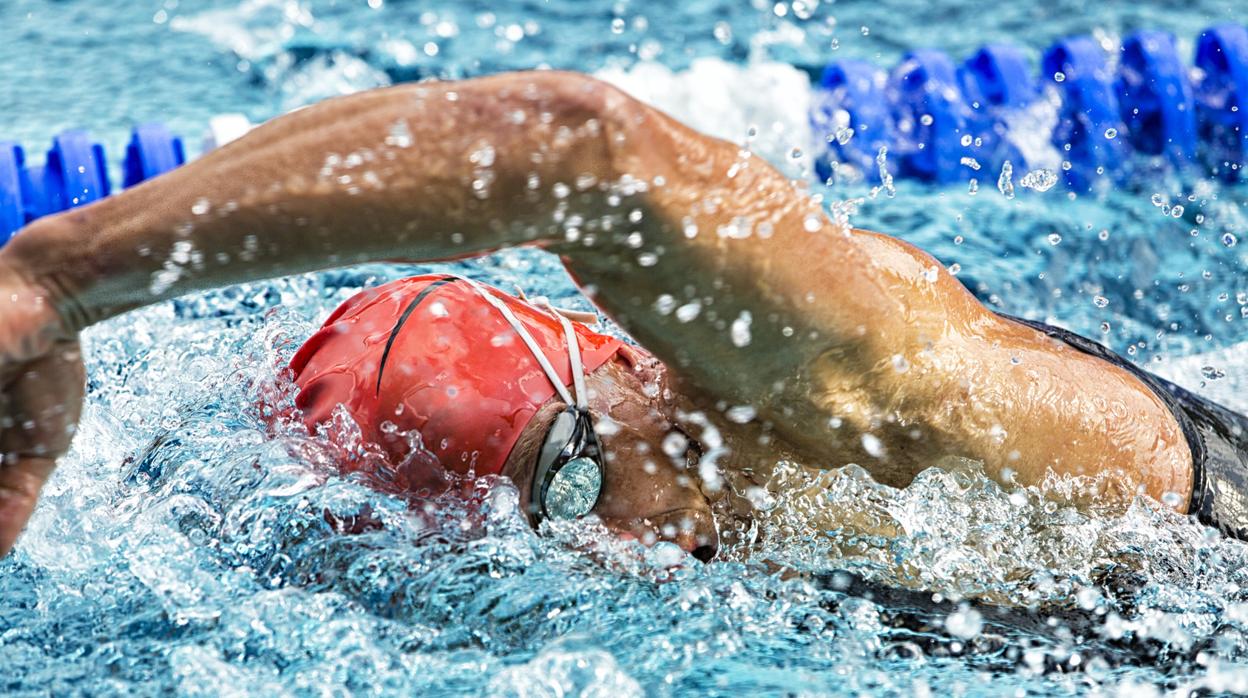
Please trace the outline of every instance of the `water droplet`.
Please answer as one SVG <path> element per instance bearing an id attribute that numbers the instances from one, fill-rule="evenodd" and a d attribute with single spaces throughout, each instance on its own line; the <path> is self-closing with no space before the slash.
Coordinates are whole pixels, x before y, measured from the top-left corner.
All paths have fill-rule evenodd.
<path id="1" fill-rule="evenodd" d="M 1105 138 L 1111 140 L 1115 138 L 1119 134 L 1116 128 L 1111 127 L 1106 130 L 1104 134 Z"/>
<path id="2" fill-rule="evenodd" d="M 1221 240 L 1223 244 L 1227 247 L 1234 247 L 1237 243 L 1237 237 L 1233 233 L 1227 232 L 1222 235 Z"/>
<path id="3" fill-rule="evenodd" d="M 889 198 L 895 197 L 896 191 L 892 175 L 887 171 L 887 146 L 881 146 L 877 154 L 876 159 L 882 189 Z"/>
<path id="4" fill-rule="evenodd" d="M 906 373 L 910 368 L 910 364 L 904 356 L 900 354 L 894 354 L 891 358 L 891 363 L 894 370 L 899 373 Z"/>
<path id="5" fill-rule="evenodd" d="M 933 117 L 929 114 L 922 114 L 919 120 L 920 124 L 924 126 L 928 126 L 933 125 L 934 121 Z"/>
<path id="6" fill-rule="evenodd" d="M 1057 174 L 1052 170 L 1041 168 L 1029 172 L 1020 179 L 1020 185 L 1038 192 L 1044 192 L 1049 190 L 1057 183 L 1058 179 Z"/>
<path id="7" fill-rule="evenodd" d="M 656 300 L 653 305 L 655 311 L 664 316 L 669 314 L 675 309 L 676 305 L 675 299 L 670 294 L 661 294 Z"/>
<path id="8" fill-rule="evenodd" d="M 733 321 L 730 332 L 732 344 L 739 348 L 744 347 L 749 345 L 751 341 L 751 329 L 752 317 L 749 311 L 742 311 L 738 318 Z"/>
<path id="9" fill-rule="evenodd" d="M 731 422 L 737 424 L 746 424 L 755 418 L 757 414 L 757 410 L 752 406 L 748 405 L 730 407 L 725 413 L 725 417 Z"/>
<path id="10" fill-rule="evenodd" d="M 676 316 L 679 321 L 683 323 L 687 323 L 697 318 L 701 309 L 700 303 L 696 301 L 691 302 L 683 305 L 676 309 Z"/>
<path id="11" fill-rule="evenodd" d="M 812 233 L 818 232 L 822 227 L 822 222 L 819 216 L 811 214 L 804 218 L 803 226 L 806 231 Z"/>
<path id="12" fill-rule="evenodd" d="M 689 441 L 683 434 L 673 431 L 668 433 L 662 442 L 661 447 L 664 453 L 672 459 L 679 459 L 687 452 Z"/>
<path id="13" fill-rule="evenodd" d="M 1185 209 L 1184 210 L 1184 206 L 1176 204 L 1171 208 L 1170 215 L 1174 218 L 1181 218 Z"/>
<path id="14" fill-rule="evenodd" d="M 1012 199 L 1015 196 L 1012 178 L 1013 167 L 1011 161 L 1007 160 L 1003 163 L 1002 168 L 998 181 L 998 191 L 1008 199 Z"/>
<path id="15" fill-rule="evenodd" d="M 979 635 L 983 627 L 983 619 L 981 613 L 963 603 L 958 610 L 948 616 L 945 620 L 945 628 L 954 636 L 965 639 L 969 639 Z"/>
<path id="16" fill-rule="evenodd" d="M 191 210 L 194 215 L 204 215 L 211 209 L 211 203 L 205 198 L 200 198 L 192 205 Z"/>
<path id="17" fill-rule="evenodd" d="M 864 433 L 861 438 L 861 442 L 864 450 L 873 457 L 878 459 L 885 457 L 885 450 L 883 444 L 879 438 L 869 433 Z"/>
<path id="18" fill-rule="evenodd" d="M 1053 77 L 1054 81 L 1060 83 L 1065 81 L 1066 77 L 1063 72 L 1058 71 L 1054 73 Z"/>
<path id="19" fill-rule="evenodd" d="M 1226 376 L 1225 372 L 1215 367 L 1208 365 L 1201 367 L 1201 375 L 1208 380 L 1217 380 Z"/>
<path id="20" fill-rule="evenodd" d="M 1062 240 L 1061 234 L 1056 233 L 1050 233 L 1047 237 L 1049 243 L 1055 246 L 1059 244 Z"/>
<path id="21" fill-rule="evenodd" d="M 969 134 L 964 134 L 960 140 L 961 145 L 965 147 L 972 145 L 972 136 Z"/>
<path id="22" fill-rule="evenodd" d="M 1096 295 L 1093 299 L 1094 305 L 1099 308 L 1106 308 L 1109 304 L 1109 300 L 1105 297 L 1100 295 Z"/>

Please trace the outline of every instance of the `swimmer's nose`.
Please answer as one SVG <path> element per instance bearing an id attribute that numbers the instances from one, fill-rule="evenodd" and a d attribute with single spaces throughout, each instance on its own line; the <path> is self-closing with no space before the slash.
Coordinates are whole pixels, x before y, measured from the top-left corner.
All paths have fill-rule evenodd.
<path id="1" fill-rule="evenodd" d="M 698 509 L 681 509 L 655 516 L 651 520 L 659 539 L 674 543 L 697 559 L 705 563 L 714 558 L 718 550 L 718 534 L 712 517 L 709 511 Z"/>

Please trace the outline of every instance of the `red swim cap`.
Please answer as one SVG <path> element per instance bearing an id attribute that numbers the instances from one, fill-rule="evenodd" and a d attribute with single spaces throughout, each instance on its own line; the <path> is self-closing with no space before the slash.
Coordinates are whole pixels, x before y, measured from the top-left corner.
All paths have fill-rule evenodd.
<path id="1" fill-rule="evenodd" d="M 409 440 L 401 434 L 415 431 L 445 470 L 468 475 L 499 474 L 524 427 L 556 390 L 528 348 L 500 312 L 481 296 L 478 288 L 503 301 L 529 331 L 565 386 L 573 383 L 567 343 L 560 322 L 548 312 L 502 292 L 457 277 L 430 274 L 397 281 L 360 293 L 343 303 L 293 357 L 291 367 L 300 390 L 295 400 L 310 428 L 329 419 L 336 405 L 343 405 L 361 429 L 364 439 L 380 444 L 397 464 L 410 452 Z M 620 341 L 573 322 L 586 374 L 597 369 L 620 349 Z M 417 481 L 441 473 L 415 473 Z"/>

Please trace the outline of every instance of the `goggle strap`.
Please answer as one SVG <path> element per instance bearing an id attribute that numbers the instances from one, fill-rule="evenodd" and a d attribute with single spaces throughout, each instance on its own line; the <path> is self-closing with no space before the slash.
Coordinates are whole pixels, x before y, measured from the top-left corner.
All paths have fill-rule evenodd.
<path id="1" fill-rule="evenodd" d="M 526 345 L 560 396 L 566 404 L 582 405 L 573 398 L 529 332 L 509 308 L 477 283 L 469 279 L 465 279 L 486 301 L 500 312 Z M 574 384 L 577 386 L 578 398 L 583 394 L 583 378 L 580 374 L 580 365 L 579 348 L 575 341 L 574 335 L 570 334 L 570 325 L 565 325 L 564 330 L 568 338 L 570 357 L 575 356 L 573 363 Z"/>
<path id="2" fill-rule="evenodd" d="M 546 299 L 544 303 L 545 307 L 558 319 L 562 326 L 568 346 L 570 365 L 573 378 L 573 385 L 576 395 L 576 406 L 581 409 L 588 409 L 587 397 L 582 360 L 579 347 L 574 330 L 569 319 L 557 311 Z"/>

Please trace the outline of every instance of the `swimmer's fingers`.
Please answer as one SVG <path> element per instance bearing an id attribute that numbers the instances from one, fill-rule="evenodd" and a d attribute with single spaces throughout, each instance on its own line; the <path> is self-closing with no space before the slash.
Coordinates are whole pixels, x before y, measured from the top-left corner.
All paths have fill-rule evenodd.
<path id="1" fill-rule="evenodd" d="M 78 342 L 61 342 L 54 345 L 51 352 L 43 357 L 5 372 L 0 410 L 0 454 L 4 455 L 0 468 L 0 556 L 6 556 L 32 514 L 42 487 L 54 469 L 57 460 L 68 448 L 81 411 L 85 376 Z"/>

